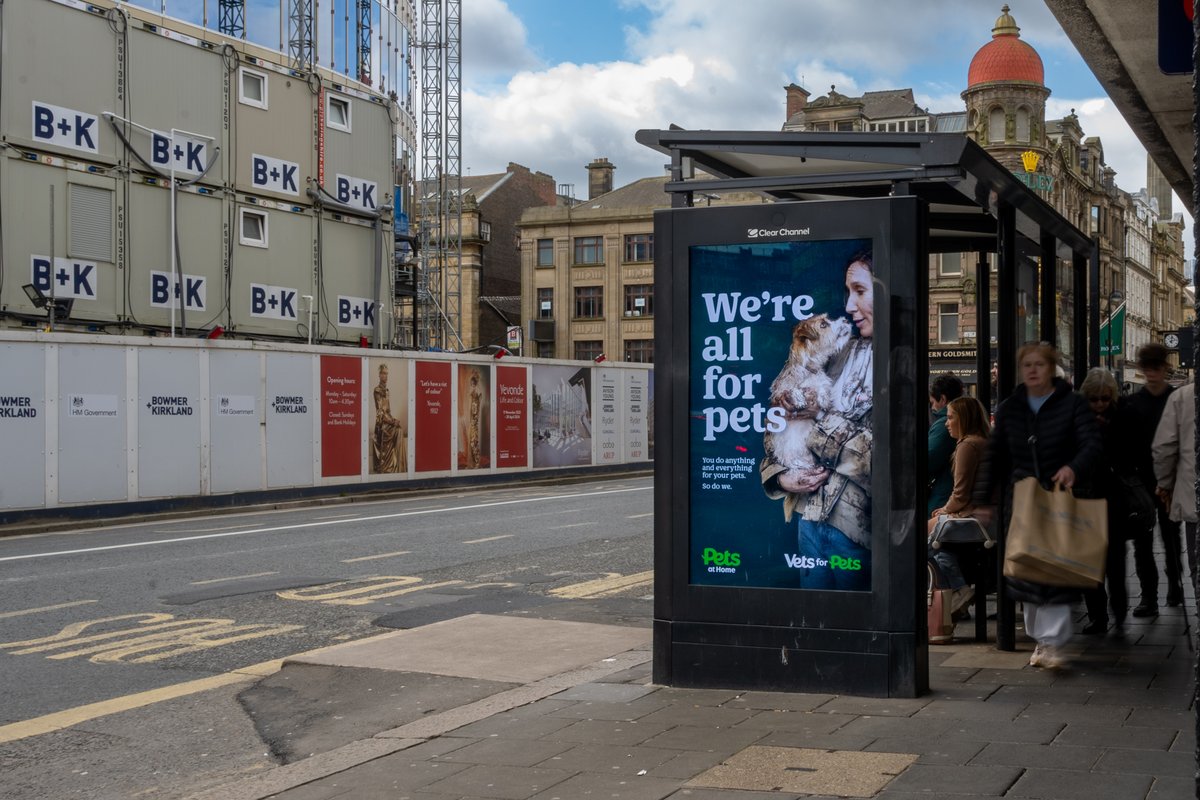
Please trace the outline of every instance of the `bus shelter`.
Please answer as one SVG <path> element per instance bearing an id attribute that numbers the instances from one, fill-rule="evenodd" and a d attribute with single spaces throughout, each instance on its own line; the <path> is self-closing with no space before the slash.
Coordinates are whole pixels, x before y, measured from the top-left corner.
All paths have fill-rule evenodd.
<path id="1" fill-rule="evenodd" d="M 977 395 L 985 407 L 1011 393 L 1017 382 L 1015 352 L 1027 340 L 1054 343 L 1076 385 L 1098 358 L 1098 254 L 1093 242 L 978 145 L 960 134 L 696 131 L 639 130 L 636 140 L 669 156 L 671 208 L 656 213 L 656 386 L 655 679 L 663 683 L 810 690 L 820 687 L 870 695 L 912 695 L 927 688 L 923 585 L 927 394 L 929 378 L 929 255 L 955 252 L 978 266 L 974 286 Z M 875 248 L 873 506 L 864 535 L 888 553 L 858 585 L 819 583 L 797 603 L 792 579 L 810 572 L 807 555 L 751 539 L 759 521 L 758 474 L 789 433 L 776 409 L 758 400 L 778 393 L 786 371 L 744 363 L 797 352 L 787 341 L 810 337 L 805 319 L 839 329 L 846 314 L 863 331 L 862 317 L 840 312 L 850 252 L 864 245 Z M 1015 650 L 1015 609 L 998 579 L 997 648 Z M 759 192 L 764 206 L 696 206 L 727 192 Z M 840 555 L 816 560 L 840 568 L 839 581 L 861 560 Z M 989 378 L 994 361 L 999 369 L 994 389 Z M 983 637 L 986 621 L 977 618 L 977 635 Z M 841 260 L 835 272 L 821 266 Z"/>

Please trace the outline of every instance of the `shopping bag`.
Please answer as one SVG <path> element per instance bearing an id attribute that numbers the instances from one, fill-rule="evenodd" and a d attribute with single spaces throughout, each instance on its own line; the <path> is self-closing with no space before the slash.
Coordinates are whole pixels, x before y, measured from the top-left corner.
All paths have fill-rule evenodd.
<path id="1" fill-rule="evenodd" d="M 1068 490 L 1045 490 L 1034 477 L 1027 477 L 1014 485 L 1012 515 L 1006 538 L 1004 576 L 1052 586 L 1090 588 L 1103 581 L 1108 537 L 1106 504 L 1104 500 L 1080 499 Z"/>
<path id="2" fill-rule="evenodd" d="M 945 588 L 937 569 L 932 562 L 927 561 L 927 616 L 928 640 L 930 644 L 944 644 L 952 642 L 954 637 L 954 626 L 951 607 L 952 597 L 952 590 Z"/>

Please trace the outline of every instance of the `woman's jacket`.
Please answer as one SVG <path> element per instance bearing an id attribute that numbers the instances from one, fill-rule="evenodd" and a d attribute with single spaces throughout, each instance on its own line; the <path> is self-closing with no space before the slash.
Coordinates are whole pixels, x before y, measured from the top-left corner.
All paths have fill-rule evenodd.
<path id="1" fill-rule="evenodd" d="M 1027 389 L 1021 384 L 997 409 L 989 448 L 991 477 L 1001 483 L 1004 499 L 1006 529 L 1011 515 L 1013 487 L 1017 481 L 1030 476 L 1036 477 L 1048 488 L 1052 477 L 1062 466 L 1070 466 L 1076 475 L 1074 493 L 1081 497 L 1101 496 L 1104 487 L 1092 485 L 1095 473 L 1103 458 L 1102 442 L 1095 418 L 1084 398 L 1075 392 L 1065 380 L 1054 378 L 1054 390 L 1036 414 L 1029 407 Z M 1007 578 L 1011 596 L 1018 601 L 1040 604 L 1070 602 L 1078 596 L 1078 590 L 1055 587 Z"/>

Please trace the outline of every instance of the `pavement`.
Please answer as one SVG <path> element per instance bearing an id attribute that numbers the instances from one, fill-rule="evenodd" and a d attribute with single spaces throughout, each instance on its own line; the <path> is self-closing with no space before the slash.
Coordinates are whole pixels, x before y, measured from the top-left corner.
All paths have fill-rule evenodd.
<path id="1" fill-rule="evenodd" d="M 1105 636 L 1076 636 L 1070 647 L 1071 668 L 1050 672 L 1027 666 L 1032 643 L 1018 631 L 1018 652 L 998 652 L 992 643 L 974 643 L 974 622 L 960 622 L 955 643 L 930 647 L 930 694 L 914 699 L 868 698 L 823 694 L 674 688 L 652 684 L 650 619 L 620 625 L 533 617 L 537 609 L 508 614 L 472 614 L 318 650 L 286 660 L 282 669 L 239 698 L 282 765 L 192 795 L 190 800 L 375 800 L 542 800 L 587 798 L 721 800 L 864 797 L 892 800 L 977 800 L 989 797 L 1106 800 L 1177 800 L 1196 796 L 1195 631 L 1185 624 L 1197 607 L 1190 588 L 1183 608 L 1164 608 L 1157 618 L 1133 619 Z M 1086 620 L 1081 607 L 1076 612 L 1077 631 Z"/>

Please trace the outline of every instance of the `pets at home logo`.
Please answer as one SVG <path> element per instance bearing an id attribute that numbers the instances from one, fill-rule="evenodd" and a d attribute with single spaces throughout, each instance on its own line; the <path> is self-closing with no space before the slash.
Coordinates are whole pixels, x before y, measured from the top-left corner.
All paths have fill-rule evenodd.
<path id="1" fill-rule="evenodd" d="M 701 558 L 709 573 L 715 573 L 736 574 L 738 568 L 741 564 L 740 554 L 728 551 L 720 551 L 710 547 L 705 547 L 701 554 Z"/>

